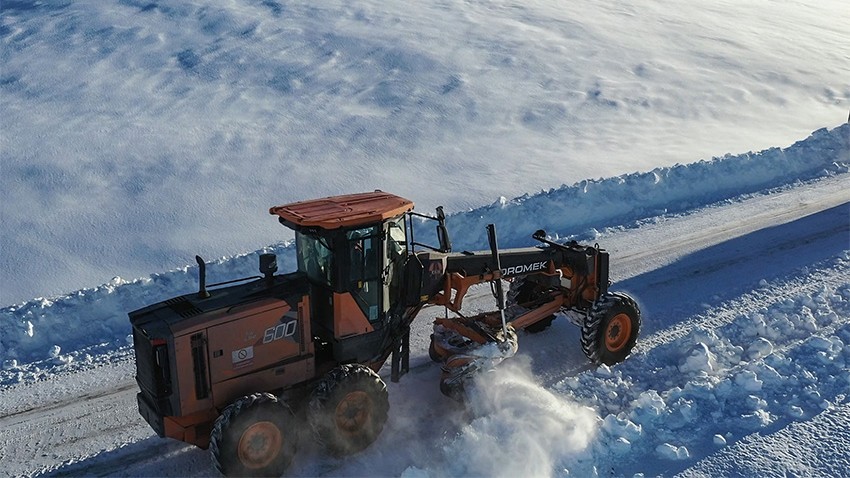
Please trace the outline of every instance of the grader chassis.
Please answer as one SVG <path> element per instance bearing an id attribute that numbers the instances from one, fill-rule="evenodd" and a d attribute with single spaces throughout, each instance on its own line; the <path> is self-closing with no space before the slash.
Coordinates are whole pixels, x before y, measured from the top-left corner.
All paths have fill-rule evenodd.
<path id="1" fill-rule="evenodd" d="M 414 213 L 412 201 L 385 192 L 377 191 L 298 202 L 271 208 L 270 213 L 295 232 L 298 271 L 278 275 L 275 255 L 260 255 L 260 276 L 205 286 L 205 264 L 198 256 L 200 291 L 163 301 L 129 313 L 136 356 L 139 412 L 158 434 L 210 449 L 216 469 L 229 476 L 280 476 L 288 466 L 306 428 L 335 456 L 361 451 L 378 437 L 388 416 L 387 386 L 377 373 L 389 359 L 391 381 L 398 381 L 409 369 L 409 326 L 424 306 L 444 306 L 447 315 L 435 320 L 429 355 L 442 366 L 440 389 L 446 395 L 460 400 L 470 376 L 516 354 L 518 330 L 542 332 L 560 312 L 581 328 L 581 348 L 593 363 L 613 364 L 624 360 L 635 344 L 640 326 L 640 313 L 635 301 L 623 293 L 609 292 L 609 254 L 598 247 L 550 242 L 542 230 L 534 234 L 541 247 L 499 251 L 494 226 L 488 226 L 489 251 L 453 253 L 441 207 L 435 217 Z M 463 300 L 470 286 L 490 282 L 497 300 L 497 311 L 466 317 L 461 313 Z M 436 220 L 438 246 L 429 246 L 415 241 L 414 225 L 426 220 Z M 507 294 L 502 291 L 503 280 L 512 283 Z"/>

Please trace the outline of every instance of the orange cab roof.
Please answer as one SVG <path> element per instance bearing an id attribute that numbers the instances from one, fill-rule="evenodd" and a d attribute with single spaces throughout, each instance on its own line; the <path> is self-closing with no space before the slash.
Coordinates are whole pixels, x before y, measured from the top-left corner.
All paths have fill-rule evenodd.
<path id="1" fill-rule="evenodd" d="M 305 227 L 317 227 L 325 229 L 334 229 L 344 227 L 354 227 L 379 222 L 385 219 L 395 217 L 413 209 L 413 202 L 407 199 L 392 194 L 379 191 L 372 192 L 337 196 L 298 202 L 270 208 L 270 214 L 279 216 L 284 224 L 292 228 Z"/>

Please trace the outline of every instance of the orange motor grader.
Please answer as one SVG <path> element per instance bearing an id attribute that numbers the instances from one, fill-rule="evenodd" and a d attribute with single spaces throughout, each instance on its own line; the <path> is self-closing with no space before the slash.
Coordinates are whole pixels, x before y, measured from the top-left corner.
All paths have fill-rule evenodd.
<path id="1" fill-rule="evenodd" d="M 280 476 L 288 466 L 306 429 L 335 456 L 361 451 L 378 437 L 388 416 L 387 386 L 377 372 L 389 361 L 391 381 L 396 381 L 409 370 L 409 326 L 424 306 L 444 306 L 446 315 L 435 320 L 429 355 L 442 365 L 441 392 L 462 399 L 465 385 L 476 371 L 490 368 L 517 351 L 517 330 L 542 331 L 560 313 L 581 327 L 581 347 L 591 362 L 611 364 L 624 360 L 636 343 L 641 317 L 636 303 L 625 294 L 609 292 L 609 255 L 601 248 L 547 241 L 543 230 L 533 234 L 541 246 L 499 251 L 494 226 L 488 226 L 490 251 L 453 253 L 441 207 L 435 217 L 416 213 L 412 201 L 379 191 L 291 203 L 269 209 L 282 224 L 294 230 L 298 271 L 279 275 L 274 254 L 260 255 L 260 276 L 206 286 L 204 261 L 198 256 L 200 291 L 168 299 L 130 313 L 136 360 L 139 412 L 158 434 L 210 449 L 217 469 L 226 476 Z M 470 286 L 489 282 L 498 303 L 495 311 L 467 317 L 461 313 L 462 302 Z M 437 246 L 419 243 L 413 232 L 428 220 L 436 221 Z M 502 280 L 511 282 L 508 292 L 502 290 Z"/>

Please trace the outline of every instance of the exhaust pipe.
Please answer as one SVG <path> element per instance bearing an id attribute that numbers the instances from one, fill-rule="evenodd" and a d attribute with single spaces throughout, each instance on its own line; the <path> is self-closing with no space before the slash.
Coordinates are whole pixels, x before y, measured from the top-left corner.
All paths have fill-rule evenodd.
<path id="1" fill-rule="evenodd" d="M 195 258 L 199 267 L 199 287 L 198 298 L 205 299 L 211 296 L 206 289 L 205 264 L 202 258 L 197 254 Z"/>

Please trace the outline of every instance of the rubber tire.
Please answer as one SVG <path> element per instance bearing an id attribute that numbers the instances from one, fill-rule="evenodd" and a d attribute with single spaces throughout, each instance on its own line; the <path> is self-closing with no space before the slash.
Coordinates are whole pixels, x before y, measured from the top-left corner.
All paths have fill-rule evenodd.
<path id="1" fill-rule="evenodd" d="M 523 278 L 519 278 L 512 282 L 506 298 L 506 305 L 508 306 L 530 302 L 536 299 L 539 294 L 537 290 L 537 284 L 532 281 L 527 281 Z M 552 314 L 524 328 L 525 331 L 532 334 L 541 332 L 551 326 L 556 316 Z"/>
<path id="2" fill-rule="evenodd" d="M 299 429 L 292 411 L 288 405 L 270 393 L 256 393 L 236 400 L 224 409 L 215 422 L 211 433 L 210 448 L 214 467 L 224 476 L 258 476 L 277 477 L 282 475 L 289 466 L 296 451 L 298 438 L 295 430 Z M 240 458 L 240 445 L 244 452 L 250 444 L 241 442 L 252 428 L 256 432 L 256 427 L 266 427 L 266 432 L 278 433 L 277 439 L 281 440 L 280 446 L 269 452 L 277 455 L 266 457 L 263 461 L 268 463 L 257 463 L 253 465 Z M 264 440 L 273 439 L 267 434 L 259 438 L 261 445 L 266 445 Z"/>
<path id="3" fill-rule="evenodd" d="M 330 372 L 319 382 L 314 390 L 309 404 L 311 425 L 316 439 L 333 455 L 342 456 L 358 452 L 366 448 L 378 438 L 388 417 L 389 403 L 386 385 L 377 373 L 365 366 L 357 364 L 340 365 Z"/>
<path id="4" fill-rule="evenodd" d="M 581 337 L 581 344 L 583 352 L 592 362 L 599 364 L 612 365 L 623 361 L 631 352 L 637 340 L 641 323 L 640 311 L 636 302 L 626 294 L 620 293 L 607 293 L 595 302 L 586 321 L 582 324 Z M 615 349 L 611 349 L 605 335 L 613 321 L 621 320 L 627 320 L 628 335 L 617 340 L 622 343 Z M 615 326 L 612 330 L 616 332 L 620 328 Z"/>
<path id="5" fill-rule="evenodd" d="M 449 386 L 441 377 L 439 387 L 441 394 L 457 402 L 463 403 L 465 394 L 465 388 L 463 383 L 458 384 L 453 386 Z"/>

